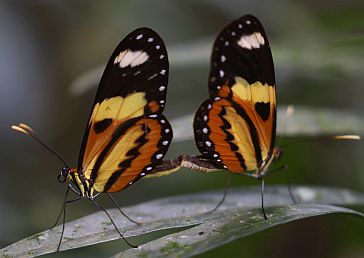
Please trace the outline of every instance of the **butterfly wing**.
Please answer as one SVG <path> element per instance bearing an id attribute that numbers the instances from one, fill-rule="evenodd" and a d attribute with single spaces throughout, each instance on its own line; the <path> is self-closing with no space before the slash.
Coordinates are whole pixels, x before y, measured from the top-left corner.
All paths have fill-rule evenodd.
<path id="1" fill-rule="evenodd" d="M 99 192 L 114 192 L 119 191 L 132 184 L 136 181 L 148 174 L 157 166 L 161 163 L 164 156 L 167 151 L 172 138 L 172 130 L 170 125 L 166 119 L 162 114 L 154 115 L 154 114 L 147 117 L 138 117 L 130 119 L 124 123 L 111 135 L 108 143 L 100 153 L 95 161 L 94 165 L 90 166 L 86 171 L 86 176 L 91 171 L 91 181 L 94 181 L 94 188 Z"/>
<path id="2" fill-rule="evenodd" d="M 148 28 L 141 28 L 132 32 L 122 40 L 111 55 L 101 79 L 84 137 L 80 152 L 78 170 L 99 192 L 106 191 L 118 191 L 148 172 L 150 166 L 163 157 L 167 150 L 172 137 L 172 130 L 166 118 L 161 114 L 165 105 L 168 79 L 168 72 L 169 66 L 167 52 L 163 41 L 157 33 Z"/>
<path id="3" fill-rule="evenodd" d="M 210 99 L 203 103 L 196 113 L 194 123 L 195 138 L 197 146 L 203 155 L 209 157 L 218 164 L 232 172 L 240 172 L 259 169 L 263 162 L 270 159 L 274 146 L 276 123 L 276 96 L 273 60 L 267 37 L 261 24 L 254 16 L 246 15 L 230 24 L 221 31 L 215 41 L 211 61 L 211 66 L 209 78 L 209 89 Z"/>

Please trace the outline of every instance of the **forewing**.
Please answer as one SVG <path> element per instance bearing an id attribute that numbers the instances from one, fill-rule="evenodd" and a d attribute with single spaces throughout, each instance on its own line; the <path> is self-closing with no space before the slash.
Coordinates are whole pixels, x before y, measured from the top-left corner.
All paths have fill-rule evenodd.
<path id="1" fill-rule="evenodd" d="M 101 79 L 84 137 L 80 153 L 78 170 L 83 171 L 108 144 L 110 136 L 124 123 L 130 119 L 138 117 L 161 113 L 165 105 L 168 79 L 168 72 L 169 66 L 167 52 L 163 41 L 157 33 L 150 29 L 146 28 L 141 28 L 132 32 L 121 41 L 112 54 L 107 64 Z M 88 173 L 85 178 L 89 178 Z"/>
<path id="2" fill-rule="evenodd" d="M 209 89 L 210 99 L 208 104 L 202 104 L 195 117 L 195 138 L 200 150 L 207 152 L 211 159 L 224 165 L 231 171 L 236 172 L 259 168 L 264 160 L 269 159 L 274 146 L 276 122 L 276 94 L 273 61 L 267 37 L 261 24 L 254 16 L 246 15 L 230 24 L 221 31 L 215 41 L 213 49 L 209 79 Z M 213 152 L 206 145 L 206 140 L 215 149 L 221 148 Z M 206 127 L 209 131 L 206 135 L 202 129 Z M 205 122 L 204 117 L 213 122 Z M 224 159 L 220 155 L 226 155 Z"/>

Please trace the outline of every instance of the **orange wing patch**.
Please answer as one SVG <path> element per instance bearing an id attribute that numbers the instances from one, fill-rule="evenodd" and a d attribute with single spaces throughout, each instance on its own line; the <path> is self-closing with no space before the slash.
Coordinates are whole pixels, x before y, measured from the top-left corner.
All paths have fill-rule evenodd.
<path id="1" fill-rule="evenodd" d="M 95 183 L 92 187 L 99 192 L 114 192 L 119 191 L 132 184 L 141 177 L 145 176 L 148 172 L 152 170 L 154 166 L 160 163 L 168 148 L 172 137 L 171 128 L 167 122 L 161 114 L 160 117 L 156 117 L 140 118 L 135 122 L 126 130 L 122 132 L 122 134 L 117 136 L 117 140 L 113 142 L 112 146 L 106 146 L 107 152 L 102 153 L 95 158 L 87 168 L 85 172 Z M 101 165 L 97 165 L 99 162 Z"/>

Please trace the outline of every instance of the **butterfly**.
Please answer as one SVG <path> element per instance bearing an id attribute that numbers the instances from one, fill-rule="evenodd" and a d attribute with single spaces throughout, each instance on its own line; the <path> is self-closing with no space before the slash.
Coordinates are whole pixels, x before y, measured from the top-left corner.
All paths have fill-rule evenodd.
<path id="1" fill-rule="evenodd" d="M 251 15 L 246 15 L 229 24 L 218 34 L 213 47 L 208 85 L 209 93 L 209 98 L 201 104 L 195 114 L 193 125 L 195 142 L 202 155 L 198 156 L 190 155 L 182 155 L 173 162 L 181 166 L 200 171 L 209 172 L 224 169 L 230 172 L 254 177 L 262 180 L 262 190 L 264 186 L 263 178 L 269 171 L 269 167 L 274 160 L 280 157 L 281 153 L 279 148 L 275 147 L 276 127 L 276 92 L 274 68 L 273 60 L 267 36 L 261 24 L 257 18 Z M 262 200 L 263 215 L 266 217 Z"/>
<path id="2" fill-rule="evenodd" d="M 78 166 L 74 168 L 69 168 L 62 158 L 38 137 L 30 127 L 24 124 L 14 125 L 13 129 L 26 133 L 40 142 L 59 157 L 65 165 L 58 178 L 61 183 L 68 180 L 69 184 L 67 189 L 66 198 L 69 190 L 73 190 L 80 198 L 88 198 L 99 207 L 94 198 L 100 193 L 111 193 L 123 190 L 148 174 L 153 173 L 153 169 L 162 163 L 163 158 L 168 149 L 173 137 L 172 129 L 166 117 L 162 114 L 166 101 L 169 67 L 167 51 L 164 42 L 156 32 L 148 28 L 139 28 L 129 34 L 121 41 L 112 54 L 106 66 L 99 85 L 81 146 L 79 157 Z M 58 248 L 60 247 L 62 236 Z"/>

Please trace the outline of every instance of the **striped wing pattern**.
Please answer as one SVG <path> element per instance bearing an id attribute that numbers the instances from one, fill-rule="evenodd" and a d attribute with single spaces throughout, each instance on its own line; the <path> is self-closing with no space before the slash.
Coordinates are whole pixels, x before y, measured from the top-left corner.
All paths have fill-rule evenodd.
<path id="1" fill-rule="evenodd" d="M 276 123 L 276 93 L 273 61 L 267 37 L 261 24 L 254 16 L 246 15 L 233 22 L 221 31 L 215 41 L 213 49 L 209 79 L 209 99 L 202 103 L 195 115 L 194 126 L 195 140 L 198 148 L 203 155 L 211 160 L 218 166 L 235 173 L 256 170 L 257 174 L 271 158 L 274 146 Z"/>
<path id="2" fill-rule="evenodd" d="M 163 41 L 157 33 L 148 28 L 141 28 L 132 32 L 122 40 L 111 55 L 101 79 L 84 137 L 79 157 L 77 172 L 82 183 L 89 192 L 89 196 L 93 195 L 92 191 L 103 192 L 114 192 L 122 190 L 150 172 L 155 166 L 159 165 L 168 149 L 172 138 L 172 129 L 169 123 L 162 113 L 166 102 L 166 98 L 169 66 L 167 52 Z"/>

